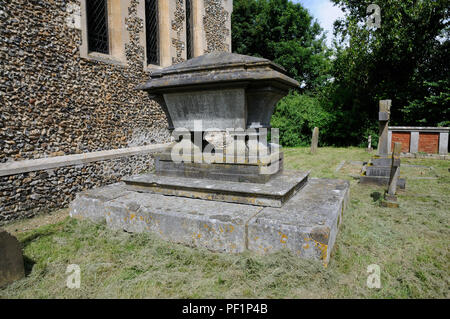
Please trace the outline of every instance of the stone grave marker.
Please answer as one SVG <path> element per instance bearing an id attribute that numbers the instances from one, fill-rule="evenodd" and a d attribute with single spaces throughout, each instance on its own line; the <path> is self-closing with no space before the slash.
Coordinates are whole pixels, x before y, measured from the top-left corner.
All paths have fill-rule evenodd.
<path id="1" fill-rule="evenodd" d="M 314 154 L 316 153 L 318 148 L 319 132 L 319 128 L 317 127 L 315 127 L 313 131 L 311 145 L 311 153 Z"/>
<path id="2" fill-rule="evenodd" d="M 368 143 L 367 152 L 371 152 L 373 151 L 372 144 L 372 138 L 370 134 L 368 137 Z"/>
<path id="3" fill-rule="evenodd" d="M 0 287 L 3 287 L 11 283 L 24 277 L 25 275 L 24 268 L 24 264 L 21 245 L 17 239 L 3 229 L 0 229 Z"/>
<path id="4" fill-rule="evenodd" d="M 397 202 L 396 191 L 397 193 L 397 185 L 399 177 L 400 165 L 400 161 L 401 143 L 395 142 L 392 157 L 391 169 L 389 182 L 388 186 L 388 190 L 386 192 L 384 196 L 385 201 L 382 201 L 382 205 L 386 207 L 399 207 L 399 204 Z"/>
<path id="5" fill-rule="evenodd" d="M 388 136 L 388 130 L 392 100 L 379 100 L 379 141 L 376 155 L 374 155 L 367 165 L 363 166 L 360 182 L 364 184 L 370 183 L 384 186 L 389 184 L 391 168 L 392 156 L 390 153 L 390 148 Z M 403 190 L 406 186 L 406 180 L 400 177 L 397 181 L 397 186 Z"/>
<path id="6" fill-rule="evenodd" d="M 377 152 L 377 156 L 388 157 L 390 145 L 388 145 L 389 140 L 388 139 L 388 131 L 390 116 L 390 112 L 392 101 L 390 100 L 380 100 L 379 103 L 379 139 Z"/>

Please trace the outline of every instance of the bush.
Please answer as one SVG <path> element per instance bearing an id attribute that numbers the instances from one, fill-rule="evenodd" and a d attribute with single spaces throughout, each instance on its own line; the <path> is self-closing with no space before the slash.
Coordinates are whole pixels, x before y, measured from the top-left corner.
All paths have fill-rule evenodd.
<path id="1" fill-rule="evenodd" d="M 297 146 L 306 146 L 310 144 L 313 127 L 319 127 L 321 140 L 323 141 L 322 136 L 328 136 L 329 125 L 333 120 L 333 115 L 325 110 L 318 98 L 296 92 L 292 92 L 279 102 L 271 119 L 271 124 L 273 128 L 278 128 L 280 133 L 280 142 L 282 146 L 290 147 Z"/>

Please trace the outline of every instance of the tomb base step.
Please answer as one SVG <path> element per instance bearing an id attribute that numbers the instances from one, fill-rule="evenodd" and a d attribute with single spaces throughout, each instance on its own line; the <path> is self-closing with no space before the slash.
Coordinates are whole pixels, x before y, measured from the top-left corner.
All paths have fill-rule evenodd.
<path id="1" fill-rule="evenodd" d="M 159 154 L 155 155 L 155 170 L 157 175 L 165 176 L 197 178 L 210 179 L 226 181 L 238 182 L 259 183 L 264 184 L 280 174 L 283 170 L 284 161 L 283 160 L 283 151 L 259 158 L 255 157 L 230 158 L 232 159 L 223 158 L 223 161 L 209 163 L 202 158 L 199 162 L 195 162 L 193 158 L 186 161 L 173 161 L 170 154 Z"/>
<path id="2" fill-rule="evenodd" d="M 108 186 L 107 191 L 103 187 L 79 193 L 70 206 L 70 217 L 85 218 L 105 222 L 109 228 L 131 232 L 152 232 L 166 240 L 196 247 L 203 247 L 213 251 L 233 253 L 239 253 L 247 250 L 264 254 L 286 249 L 299 257 L 319 260 L 328 264 L 338 231 L 349 196 L 349 182 L 340 180 L 310 179 L 303 189 L 297 193 L 281 208 L 255 206 L 206 200 L 129 191 L 124 182 Z"/>
<path id="3" fill-rule="evenodd" d="M 179 177 L 162 176 L 154 174 L 145 174 L 128 177 L 121 179 L 125 182 L 127 190 L 134 191 L 193 198 L 217 201 L 237 203 L 261 206 L 280 207 L 300 189 L 306 184 L 308 180 L 309 172 L 295 171 L 284 171 L 283 173 L 273 178 L 265 184 L 240 182 L 233 182 L 220 180 Z"/>
<path id="4" fill-rule="evenodd" d="M 365 167 L 366 176 L 378 176 L 389 177 L 391 172 L 391 167 L 381 166 L 376 166 L 370 165 Z"/>

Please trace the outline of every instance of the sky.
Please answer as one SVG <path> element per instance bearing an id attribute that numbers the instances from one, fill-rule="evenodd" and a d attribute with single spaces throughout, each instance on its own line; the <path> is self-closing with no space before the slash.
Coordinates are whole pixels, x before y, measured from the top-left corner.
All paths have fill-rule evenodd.
<path id="1" fill-rule="evenodd" d="M 339 18 L 344 16 L 344 14 L 339 7 L 335 6 L 328 0 L 292 0 L 296 3 L 301 3 L 304 7 L 308 9 L 312 16 L 317 19 L 322 28 L 327 32 L 327 44 L 331 46 L 331 41 L 333 38 L 333 24 L 335 20 Z"/>

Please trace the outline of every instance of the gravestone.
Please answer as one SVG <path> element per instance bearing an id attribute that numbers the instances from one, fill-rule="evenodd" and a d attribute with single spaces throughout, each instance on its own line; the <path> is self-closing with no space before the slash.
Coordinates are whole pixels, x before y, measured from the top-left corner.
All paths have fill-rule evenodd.
<path id="1" fill-rule="evenodd" d="M 373 151 L 372 144 L 372 138 L 370 134 L 368 137 L 368 146 L 367 150 L 368 152 L 372 152 Z"/>
<path id="2" fill-rule="evenodd" d="M 315 127 L 313 131 L 311 145 L 311 153 L 314 154 L 316 153 L 318 148 L 319 132 L 319 128 L 317 127 Z"/>
<path id="3" fill-rule="evenodd" d="M 22 278 L 25 276 L 24 269 L 24 264 L 22 252 L 22 248 L 20 244 L 16 238 L 4 230 L 0 228 L 0 288 Z"/>
<path id="4" fill-rule="evenodd" d="M 390 112 L 392 101 L 390 100 L 380 100 L 379 103 L 379 140 L 378 144 L 377 155 L 384 158 L 388 157 L 390 147 L 389 143 L 388 134 L 389 121 L 390 117 Z"/>
<path id="5" fill-rule="evenodd" d="M 390 116 L 392 101 L 390 100 L 379 100 L 379 139 L 378 143 L 377 154 L 370 160 L 368 164 L 363 167 L 360 182 L 363 184 L 375 184 L 383 186 L 389 184 L 391 168 L 392 156 L 390 153 L 390 148 L 388 135 L 388 131 Z M 406 180 L 403 178 L 399 178 L 397 182 L 397 186 L 402 189 L 404 189 L 406 185 Z"/>
<path id="6" fill-rule="evenodd" d="M 349 195 L 349 181 L 309 178 L 309 171 L 283 170 L 283 153 L 272 130 L 272 142 L 267 141 L 270 118 L 278 101 L 300 84 L 288 76 L 283 68 L 266 59 L 227 53 L 214 52 L 153 72 L 147 82 L 139 87 L 160 104 L 166 113 L 168 122 L 176 141 L 155 157 L 155 173 L 124 177 L 120 183 L 79 193 L 70 206 L 70 216 L 87 218 L 97 222 L 104 221 L 110 228 L 136 232 L 153 232 L 170 241 L 222 252 L 239 253 L 248 250 L 260 253 L 270 253 L 286 248 L 297 256 L 321 260 L 324 264 L 328 264 Z"/>
<path id="7" fill-rule="evenodd" d="M 385 201 L 382 201 L 382 205 L 386 207 L 391 207 L 396 208 L 400 206 L 397 202 L 396 192 L 397 190 L 397 185 L 399 177 L 400 165 L 400 161 L 401 143 L 395 142 L 392 156 L 392 160 L 390 176 L 388 188 L 384 196 Z"/>

